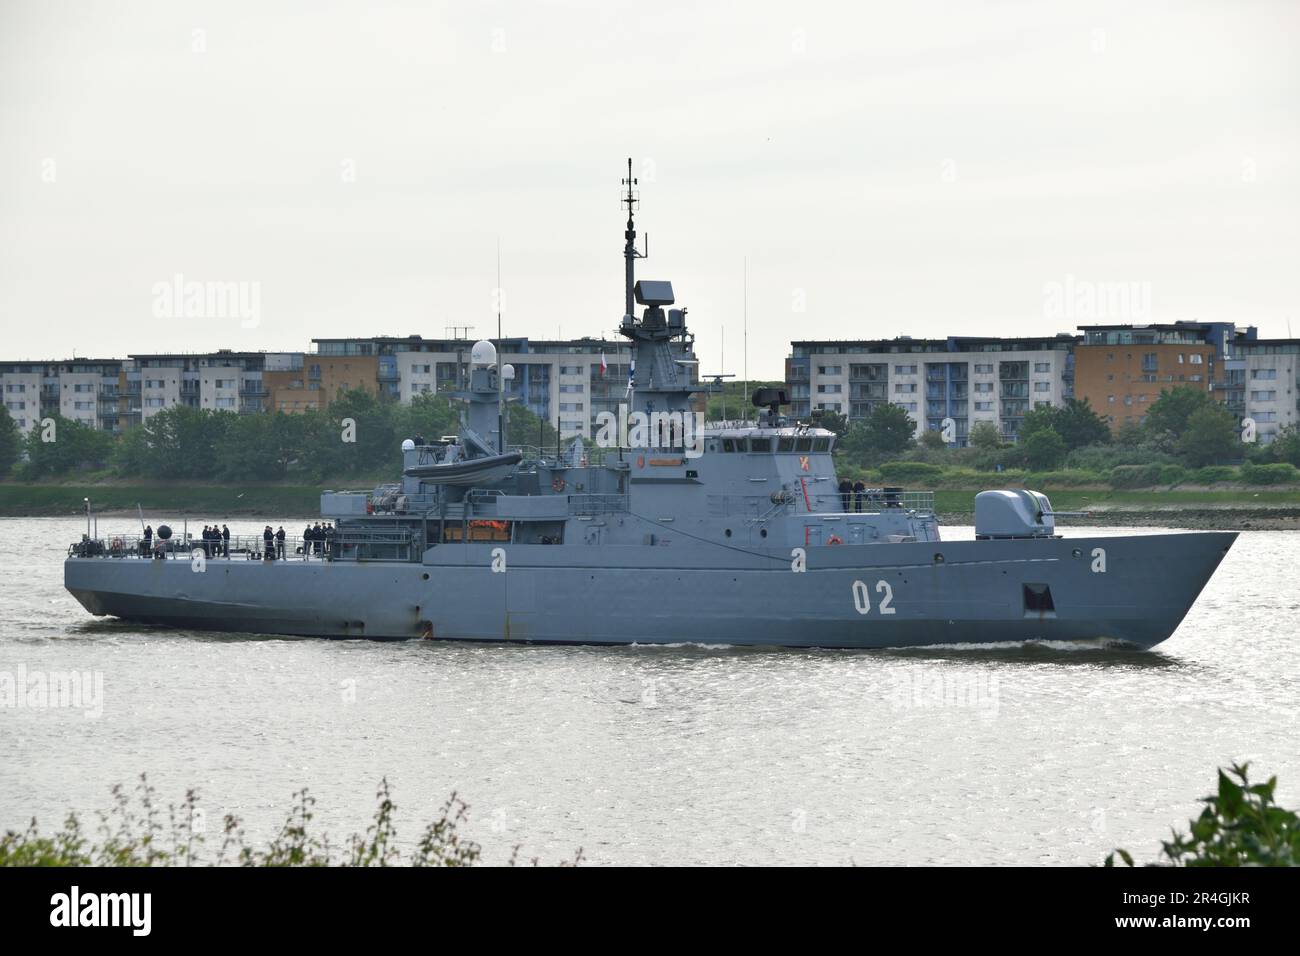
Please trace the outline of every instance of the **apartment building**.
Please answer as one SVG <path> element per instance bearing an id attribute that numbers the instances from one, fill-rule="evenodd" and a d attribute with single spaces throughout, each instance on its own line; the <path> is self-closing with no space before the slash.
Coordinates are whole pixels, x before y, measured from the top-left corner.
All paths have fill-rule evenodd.
<path id="1" fill-rule="evenodd" d="M 527 338 L 505 338 L 498 344 L 501 361 L 514 367 L 514 379 L 506 384 L 507 394 L 541 418 L 556 425 L 563 436 L 593 436 L 593 422 L 599 411 L 616 411 L 626 392 L 629 356 L 628 345 L 622 341 L 586 338 L 574 340 L 531 340 Z M 451 337 L 432 339 L 416 335 L 401 337 L 314 339 L 318 360 L 351 358 L 374 359 L 379 390 L 407 404 L 420 394 L 440 394 L 460 388 L 466 381 L 470 351 L 476 339 Z M 697 381 L 692 352 L 683 352 L 684 369 Z M 603 356 L 606 370 L 600 371 Z"/>
<path id="2" fill-rule="evenodd" d="M 1257 441 L 1265 444 L 1274 440 L 1281 429 L 1300 424 L 1300 339 L 1261 339 L 1244 337 L 1231 343 L 1224 367 L 1223 381 L 1215 386 L 1218 396 L 1232 412 L 1241 418 L 1254 422 Z"/>
<path id="3" fill-rule="evenodd" d="M 785 365 L 794 416 L 807 419 L 816 408 L 836 411 L 855 421 L 868 417 L 878 404 L 889 403 L 902 407 L 920 430 L 941 430 L 945 419 L 953 419 L 957 445 L 966 445 L 971 428 L 982 420 L 995 424 L 1006 438 L 1014 440 L 1026 411 L 1040 404 L 1060 405 L 1073 395 L 1073 335 L 1062 334 L 1046 338 L 949 337 L 944 339 L 916 339 L 905 337 L 886 340 L 792 342 L 792 352 Z"/>
<path id="4" fill-rule="evenodd" d="M 1076 396 L 1088 399 L 1096 412 L 1108 421 L 1114 431 L 1126 423 L 1143 423 L 1147 410 L 1163 390 L 1184 386 L 1199 388 L 1223 398 L 1226 351 L 1235 343 L 1255 339 L 1254 327 L 1238 332 L 1231 323 L 1178 322 L 1173 324 L 1080 326 L 1084 338 L 1075 350 Z"/>
<path id="5" fill-rule="evenodd" d="M 13 418 L 24 438 L 38 425 L 42 416 L 42 389 L 48 363 L 42 362 L 19 362 L 0 365 L 0 391 L 6 412 Z"/>
<path id="6" fill-rule="evenodd" d="M 200 409 L 252 412 L 264 411 L 265 392 L 262 376 L 267 353 L 220 350 L 210 353 L 149 353 L 133 354 L 121 363 L 118 385 L 120 421 L 122 428 L 141 423 L 161 411 L 179 405 Z"/>
<path id="7" fill-rule="evenodd" d="M 24 436 L 40 425 L 41 420 L 56 414 L 96 429 L 111 431 L 119 431 L 118 390 L 120 360 L 104 359 L 72 359 L 60 361 L 32 361 L 0 364 L 0 393 L 3 397 L 5 410 L 15 421 Z"/>

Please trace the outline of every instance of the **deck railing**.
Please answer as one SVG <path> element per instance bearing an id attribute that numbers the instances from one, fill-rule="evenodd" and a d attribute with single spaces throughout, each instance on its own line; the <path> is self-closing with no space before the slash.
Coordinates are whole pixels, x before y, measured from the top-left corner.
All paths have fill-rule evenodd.
<path id="1" fill-rule="evenodd" d="M 175 537 L 164 540 L 157 537 L 146 539 L 137 532 L 103 535 L 96 538 L 84 537 L 69 546 L 68 556 L 116 559 L 174 560 L 193 561 L 201 556 L 205 560 L 327 560 L 375 557 L 409 559 L 411 546 L 417 544 L 415 532 L 408 528 L 395 529 L 337 530 L 323 540 L 306 540 L 300 535 L 287 535 L 282 543 L 273 538 L 269 545 L 261 535 L 232 535 L 228 541 L 202 540 L 190 533 L 188 541 Z"/>

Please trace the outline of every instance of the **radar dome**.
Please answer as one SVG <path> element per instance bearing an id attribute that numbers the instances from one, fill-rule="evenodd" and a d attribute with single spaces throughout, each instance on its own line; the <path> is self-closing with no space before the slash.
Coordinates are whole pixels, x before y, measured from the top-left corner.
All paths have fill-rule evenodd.
<path id="1" fill-rule="evenodd" d="M 404 439 L 401 445 L 402 452 L 408 452 L 415 449 L 415 442 L 411 439 Z"/>
<path id="2" fill-rule="evenodd" d="M 515 377 L 515 370 L 513 364 L 505 364 L 502 370 L 502 376 L 505 381 L 513 381 Z"/>
<path id="3" fill-rule="evenodd" d="M 472 347 L 471 354 L 471 364 L 478 366 L 494 366 L 497 361 L 497 354 L 495 346 L 489 341 L 481 340 Z"/>

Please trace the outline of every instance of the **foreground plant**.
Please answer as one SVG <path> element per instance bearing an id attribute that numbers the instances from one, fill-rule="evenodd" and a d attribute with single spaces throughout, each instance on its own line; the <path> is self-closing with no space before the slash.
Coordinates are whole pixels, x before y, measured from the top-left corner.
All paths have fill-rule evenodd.
<path id="1" fill-rule="evenodd" d="M 1207 805 L 1198 818 L 1189 822 L 1189 832 L 1185 835 L 1175 830 L 1171 840 L 1162 842 L 1161 858 L 1157 865 L 1194 866 L 1300 866 L 1300 819 L 1295 812 L 1275 805 L 1276 776 L 1261 784 L 1250 784 L 1247 763 L 1218 770 L 1218 793 L 1201 799 Z M 1125 849 L 1117 849 L 1106 857 L 1104 866 L 1114 866 L 1116 854 L 1128 866 L 1135 865 L 1132 857 Z"/>
<path id="2" fill-rule="evenodd" d="M 386 778 L 380 783 L 374 820 L 364 833 L 355 833 L 340 846 L 332 846 L 326 833 L 317 835 L 312 829 L 315 801 L 305 788 L 295 793 L 293 806 L 275 838 L 263 849 L 249 844 L 241 820 L 233 815 L 223 817 L 221 845 L 211 861 L 204 857 L 203 815 L 196 790 L 188 790 L 181 806 L 168 805 L 165 824 L 153 788 L 142 773 L 132 798 L 120 784 L 112 788 L 114 804 L 109 812 L 99 812 L 98 840 L 88 836 L 75 812 L 67 815 L 62 830 L 43 836 L 34 817 L 26 831 L 8 831 L 0 840 L 0 866 L 181 866 L 206 865 L 277 866 L 470 866 L 481 862 L 481 845 L 460 835 L 459 829 L 468 819 L 468 806 L 454 791 L 440 810 L 440 816 L 426 827 L 414 849 L 405 858 L 396 842 L 395 810 Z M 582 861 L 581 848 L 561 866 L 576 865 Z M 520 847 L 516 846 L 506 865 L 518 865 Z M 527 862 L 538 866 L 535 856 Z"/>

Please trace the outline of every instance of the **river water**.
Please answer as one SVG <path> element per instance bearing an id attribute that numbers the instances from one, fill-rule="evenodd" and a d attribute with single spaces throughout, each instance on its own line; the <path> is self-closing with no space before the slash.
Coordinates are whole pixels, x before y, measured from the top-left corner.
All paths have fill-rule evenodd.
<path id="1" fill-rule="evenodd" d="M 1215 766 L 1245 759 L 1280 778 L 1279 801 L 1300 804 L 1300 727 L 1297 634 L 1300 617 L 1300 532 L 1244 532 L 1176 635 L 1153 651 L 1009 645 L 977 650 L 819 652 L 697 647 L 606 649 L 282 639 L 150 630 L 91 617 L 61 587 L 64 550 L 86 527 L 77 519 L 0 519 L 0 678 L 78 671 L 93 676 L 79 708 L 10 700 L 0 707 L 0 830 L 23 827 L 33 815 L 52 829 L 70 809 L 88 813 L 110 807 L 109 788 L 146 772 L 165 803 L 196 787 L 215 843 L 222 814 L 237 813 L 258 842 L 273 835 L 302 786 L 317 797 L 317 820 L 335 842 L 370 823 L 377 783 L 386 775 L 393 789 L 400 840 L 414 840 L 453 789 L 470 804 L 469 835 L 482 843 L 486 862 L 504 862 L 518 843 L 525 855 L 556 863 L 578 849 L 594 864 L 1092 864 L 1118 844 L 1149 860 L 1172 824 L 1182 826 L 1213 787 Z M 238 521 L 233 534 L 259 533 L 264 521 Z M 1077 532 L 1101 535 L 1154 531 L 1112 528 Z M 971 536 L 967 528 L 944 530 L 948 538 Z M 292 534 L 303 522 L 279 519 Z"/>

